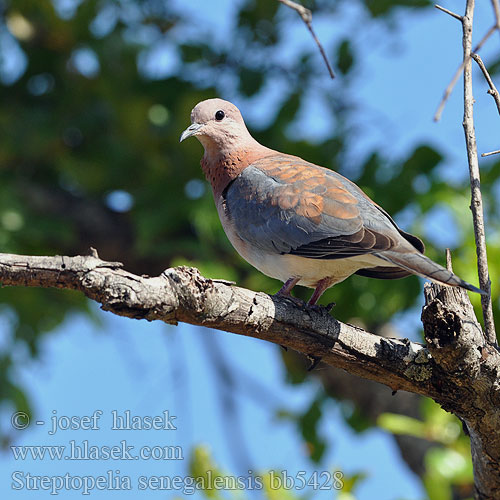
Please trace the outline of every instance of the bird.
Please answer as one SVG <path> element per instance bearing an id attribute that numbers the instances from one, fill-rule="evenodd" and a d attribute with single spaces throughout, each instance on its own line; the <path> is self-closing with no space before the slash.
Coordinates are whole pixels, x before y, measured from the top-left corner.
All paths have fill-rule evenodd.
<path id="1" fill-rule="evenodd" d="M 385 210 L 369 198 L 357 185 L 333 170 L 319 166 L 293 155 L 281 153 L 261 144 L 251 136 L 238 108 L 230 102 L 217 98 L 211 98 L 198 103 L 191 112 L 191 125 L 180 135 L 180 142 L 190 137 L 196 137 L 204 148 L 201 167 L 211 187 L 221 224 L 229 240 L 240 256 L 264 274 L 284 282 L 277 294 L 291 298 L 291 291 L 297 284 L 314 289 L 307 304 L 314 307 L 325 290 L 354 274 L 378 279 L 398 279 L 414 274 L 443 285 L 462 288 L 481 294 L 487 293 L 466 282 L 453 273 L 424 255 L 424 244 L 419 238 L 402 230 Z"/>

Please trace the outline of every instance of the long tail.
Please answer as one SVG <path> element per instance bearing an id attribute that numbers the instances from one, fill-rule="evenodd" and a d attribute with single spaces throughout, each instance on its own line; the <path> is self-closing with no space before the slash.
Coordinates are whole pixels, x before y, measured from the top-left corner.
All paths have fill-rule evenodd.
<path id="1" fill-rule="evenodd" d="M 487 292 L 476 287 L 466 282 L 452 272 L 441 266 L 422 254 L 417 252 L 411 253 L 401 253 L 393 251 L 386 251 L 374 254 L 380 258 L 413 273 L 443 285 L 456 286 L 487 296 Z"/>

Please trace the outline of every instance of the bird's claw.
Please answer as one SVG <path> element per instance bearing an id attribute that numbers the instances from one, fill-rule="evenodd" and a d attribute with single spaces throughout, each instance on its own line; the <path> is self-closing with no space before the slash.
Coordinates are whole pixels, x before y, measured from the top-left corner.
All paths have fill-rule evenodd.
<path id="1" fill-rule="evenodd" d="M 315 310 L 315 311 L 320 313 L 325 312 L 330 313 L 332 309 L 336 306 L 336 302 L 331 302 L 326 305 L 316 304 L 310 305 L 312 304 L 306 304 L 307 308 Z"/>
<path id="2" fill-rule="evenodd" d="M 275 295 L 275 296 L 283 298 L 290 301 L 291 302 L 295 305 L 299 307 L 303 307 L 306 305 L 304 301 L 300 299 L 289 294 L 286 294 L 278 292 Z"/>

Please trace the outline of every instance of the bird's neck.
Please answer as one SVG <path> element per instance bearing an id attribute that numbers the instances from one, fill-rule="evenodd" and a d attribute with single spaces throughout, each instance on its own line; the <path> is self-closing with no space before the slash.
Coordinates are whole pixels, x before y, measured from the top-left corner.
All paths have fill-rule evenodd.
<path id="1" fill-rule="evenodd" d="M 217 150 L 205 147 L 205 153 L 201 161 L 201 166 L 204 173 L 213 190 L 214 196 L 217 200 L 229 183 L 233 180 L 248 166 L 254 162 L 264 157 L 269 156 L 275 152 L 256 142 L 250 146 L 226 151 L 218 149 Z"/>

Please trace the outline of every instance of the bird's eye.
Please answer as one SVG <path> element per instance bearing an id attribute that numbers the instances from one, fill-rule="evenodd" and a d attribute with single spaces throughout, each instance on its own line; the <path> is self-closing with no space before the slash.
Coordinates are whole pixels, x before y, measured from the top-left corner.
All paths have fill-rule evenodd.
<path id="1" fill-rule="evenodd" d="M 225 115 L 224 111 L 220 110 L 218 110 L 215 115 L 215 119 L 218 121 L 221 121 L 225 116 Z"/>

